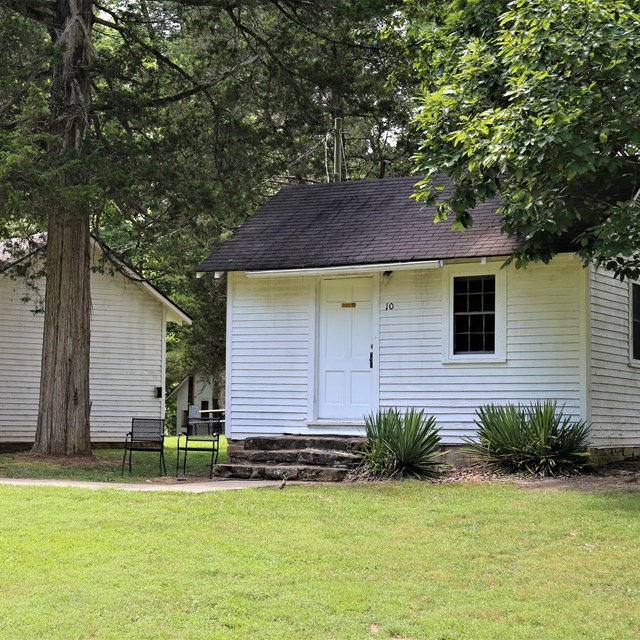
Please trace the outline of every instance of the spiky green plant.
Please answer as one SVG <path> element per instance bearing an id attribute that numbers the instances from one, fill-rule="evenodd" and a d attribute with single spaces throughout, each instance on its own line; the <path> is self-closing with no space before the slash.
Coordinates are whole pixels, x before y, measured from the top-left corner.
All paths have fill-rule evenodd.
<path id="1" fill-rule="evenodd" d="M 398 477 L 411 477 L 419 479 L 432 479 L 440 474 L 444 465 L 437 459 L 441 455 L 438 449 L 440 438 L 434 416 L 426 417 L 423 410 L 409 409 L 405 413 L 395 408 L 388 408 L 364 417 L 368 442 L 364 451 L 364 459 L 373 473 L 393 478 Z"/>
<path id="2" fill-rule="evenodd" d="M 467 438 L 468 447 L 464 450 L 494 470 L 509 473 L 525 473 L 530 475 L 549 476 L 568 475 L 580 472 L 588 462 L 587 446 L 590 428 L 586 422 L 574 421 L 564 414 L 564 406 L 559 409 L 555 401 L 539 401 L 525 407 L 518 405 L 485 405 L 478 409 L 476 423 L 478 430 L 475 438 Z"/>

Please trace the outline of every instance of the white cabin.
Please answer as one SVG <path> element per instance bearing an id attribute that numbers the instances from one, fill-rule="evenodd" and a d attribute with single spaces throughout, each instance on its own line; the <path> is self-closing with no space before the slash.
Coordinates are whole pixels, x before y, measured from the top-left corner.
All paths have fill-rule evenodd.
<path id="1" fill-rule="evenodd" d="M 122 442 L 131 425 L 131 417 L 164 417 L 165 343 L 167 322 L 190 323 L 190 318 L 168 299 L 129 270 L 114 270 L 113 274 L 99 271 L 91 273 L 91 294 L 92 298 L 90 372 L 91 406 L 91 436 L 93 444 Z M 37 421 L 42 347 L 43 314 L 34 312 L 34 293 L 19 276 L 12 278 L 10 265 L 0 272 L 0 446 L 4 443 L 30 443 L 34 440 Z M 94 256 L 96 265 L 101 251 L 93 243 Z M 44 281 L 35 285 L 44 297 Z M 40 259 L 37 254 L 30 259 Z"/>
<path id="2" fill-rule="evenodd" d="M 199 374 L 185 377 L 166 397 L 176 400 L 176 433 L 180 433 L 181 429 L 187 426 L 188 418 L 209 417 L 205 412 L 218 409 L 218 399 L 212 376 L 206 376 Z"/>
<path id="3" fill-rule="evenodd" d="M 199 271 L 228 272 L 226 415 L 227 438 L 240 439 L 255 435 L 363 433 L 364 415 L 385 407 L 419 408 L 436 418 L 444 444 L 456 445 L 475 432 L 476 411 L 482 404 L 557 400 L 565 412 L 592 424 L 591 443 L 593 448 L 640 453 L 640 285 L 619 282 L 609 274 L 584 268 L 572 252 L 562 251 L 548 264 L 531 264 L 527 269 L 501 268 L 516 241 L 500 234 L 495 202 L 474 213 L 474 226 L 463 234 L 433 223 L 431 214 L 408 199 L 414 179 L 394 179 L 286 188 L 252 217 L 235 235 L 199 267 Z"/>

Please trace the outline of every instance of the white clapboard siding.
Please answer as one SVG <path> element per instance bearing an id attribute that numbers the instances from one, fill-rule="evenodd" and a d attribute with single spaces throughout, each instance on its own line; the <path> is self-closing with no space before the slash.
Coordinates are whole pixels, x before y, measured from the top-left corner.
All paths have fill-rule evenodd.
<path id="1" fill-rule="evenodd" d="M 91 282 L 92 292 L 91 393 L 92 402 L 91 419 L 92 440 L 101 442 L 110 441 L 122 441 L 130 425 L 132 416 L 149 417 L 161 417 L 163 409 L 163 398 L 156 398 L 156 387 L 164 388 L 164 316 L 161 303 L 129 279 L 119 274 L 93 273 Z"/>
<path id="2" fill-rule="evenodd" d="M 562 258 L 549 265 L 532 265 L 526 270 L 507 269 L 506 276 L 506 359 L 501 362 L 485 363 L 443 363 L 443 336 L 442 332 L 444 287 L 449 283 L 448 269 L 395 272 L 383 287 L 380 300 L 380 407 L 418 407 L 435 416 L 444 442 L 453 444 L 474 433 L 477 407 L 488 403 L 527 402 L 542 399 L 557 399 L 573 415 L 586 414 L 586 400 L 581 382 L 584 363 L 584 339 L 581 318 L 585 296 L 584 275 L 576 262 Z M 387 302 L 393 302 L 393 311 L 386 310 Z M 414 323 L 416 318 L 424 318 L 422 325 Z M 457 266 L 456 275 L 465 275 Z"/>
<path id="3" fill-rule="evenodd" d="M 443 339 L 443 287 L 449 285 L 449 268 L 394 272 L 388 277 L 380 278 L 379 303 L 379 333 L 376 351 L 380 407 L 419 407 L 436 416 L 445 442 L 453 444 L 474 433 L 476 410 L 482 404 L 554 399 L 565 405 L 567 413 L 586 418 L 586 275 L 578 262 L 565 256 L 548 265 L 532 265 L 526 270 L 506 269 L 506 353 L 503 361 L 490 363 L 445 363 Z M 231 438 L 243 438 L 251 435 L 293 433 L 358 433 L 358 428 L 352 424 L 323 425 L 314 421 L 316 292 L 319 278 L 312 276 L 300 277 L 248 278 L 243 274 L 229 274 L 229 296 L 227 370 L 227 428 Z M 472 264 L 473 275 L 483 268 Z M 457 264 L 456 273 L 464 276 Z"/>
<path id="4" fill-rule="evenodd" d="M 91 362 L 90 380 L 91 390 L 91 435 L 94 442 L 122 442 L 134 416 L 161 417 L 164 400 L 156 398 L 156 387 L 164 387 L 164 316 L 162 304 L 141 287 L 120 274 L 92 273 Z M 1 274 L 0 279 L 0 442 L 33 442 L 37 422 L 43 316 L 32 314 L 33 303 L 23 303 L 21 299 L 27 292 L 23 283 Z"/>
<path id="5" fill-rule="evenodd" d="M 630 309 L 629 282 L 622 283 L 606 271 L 592 272 L 590 292 L 591 330 L 590 412 L 592 421 L 593 438 L 595 446 L 610 447 L 640 446 L 640 367 L 630 362 Z"/>
<path id="6" fill-rule="evenodd" d="M 228 437 L 239 439 L 254 435 L 305 432 L 307 428 L 308 400 L 311 388 L 309 384 L 309 343 L 313 321 L 311 279 L 298 277 L 251 280 L 242 274 L 229 273 L 229 281 L 226 417 Z"/>

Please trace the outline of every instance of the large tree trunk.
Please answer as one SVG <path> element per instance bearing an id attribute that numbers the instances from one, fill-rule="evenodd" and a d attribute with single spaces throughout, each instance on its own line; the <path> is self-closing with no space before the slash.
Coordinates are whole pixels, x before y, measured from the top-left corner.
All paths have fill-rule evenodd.
<path id="1" fill-rule="evenodd" d="M 59 211 L 50 212 L 48 239 L 46 254 L 46 282 L 45 311 L 39 409 L 36 439 L 33 450 L 37 452 L 61 455 L 87 455 L 91 453 L 90 430 L 89 358 L 90 346 L 90 288 L 89 223 L 85 211 Z"/>
<path id="2" fill-rule="evenodd" d="M 55 4 L 55 17 L 48 21 L 48 27 L 57 53 L 52 62 L 51 104 L 52 129 L 57 135 L 50 153 L 59 155 L 61 165 L 59 194 L 52 197 L 52 206 L 48 216 L 48 241 L 46 253 L 46 293 L 39 412 L 34 452 L 64 455 L 87 455 L 91 453 L 90 429 L 89 355 L 90 351 L 90 252 L 89 213 L 82 190 L 82 143 L 87 126 L 91 100 L 90 80 L 92 0 L 58 0 Z"/>

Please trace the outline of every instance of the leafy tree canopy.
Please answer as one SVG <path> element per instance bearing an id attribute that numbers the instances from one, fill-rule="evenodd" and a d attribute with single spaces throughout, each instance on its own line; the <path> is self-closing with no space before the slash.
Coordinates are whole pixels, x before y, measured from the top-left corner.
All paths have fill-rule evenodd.
<path id="1" fill-rule="evenodd" d="M 415 170 L 423 175 L 416 195 L 434 202 L 437 197 L 428 178 L 437 173 L 448 173 L 456 189 L 452 196 L 439 204 L 439 217 L 455 216 L 454 226 L 463 229 L 473 224 L 469 211 L 477 202 L 501 195 L 504 231 L 522 238 L 522 248 L 513 258 L 519 266 L 530 260 L 549 261 L 559 238 L 570 234 L 582 259 L 612 269 L 619 278 L 640 276 L 640 29 L 639 2 L 630 0 L 453 0 L 442 3 L 406 2 L 398 29 L 406 32 L 421 85 L 417 121 L 421 136 L 421 148 L 415 159 Z"/>
<path id="2" fill-rule="evenodd" d="M 332 144 L 327 136 L 333 117 L 345 117 L 348 168 L 351 178 L 405 174 L 411 153 L 410 90 L 389 87 L 387 77 L 402 61 L 401 37 L 382 38 L 380 27 L 402 3 L 380 0 L 309 2 L 305 0 L 141 0 L 94 0 L 90 36 L 91 107 L 84 137 L 75 153 L 55 153 L 57 130 L 52 125 L 51 96 L 52 72 L 63 53 L 51 43 L 50 13 L 67 4 L 64 0 L 0 1 L 0 209 L 0 238 L 46 229 L 48 214 L 62 203 L 87 211 L 93 235 L 184 307 L 197 321 L 193 331 L 182 331 L 192 342 L 178 376 L 193 368 L 213 372 L 223 363 L 224 294 L 219 282 L 195 281 L 193 268 L 207 253 L 283 183 L 326 180 L 325 146 Z"/>

